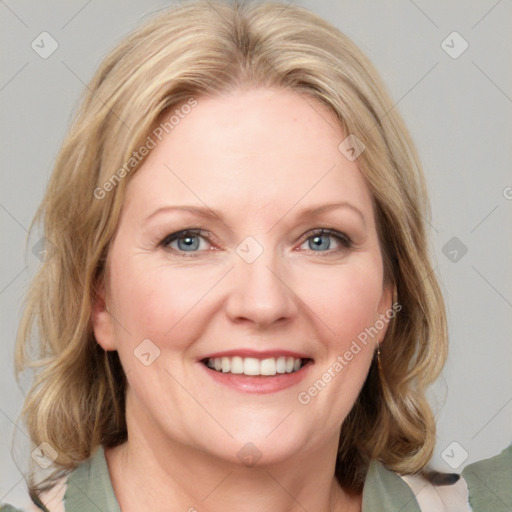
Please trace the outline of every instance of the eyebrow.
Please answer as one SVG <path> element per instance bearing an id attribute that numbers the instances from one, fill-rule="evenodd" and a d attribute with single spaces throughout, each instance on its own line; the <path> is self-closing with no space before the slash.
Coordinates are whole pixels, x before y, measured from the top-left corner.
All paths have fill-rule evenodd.
<path id="1" fill-rule="evenodd" d="M 216 220 L 220 220 L 224 224 L 224 219 L 222 213 L 207 207 L 187 205 L 181 205 L 179 206 L 166 206 L 159 208 L 153 212 L 144 219 L 145 223 L 149 221 L 156 216 L 162 213 L 176 212 L 187 212 L 200 217 Z M 365 218 L 361 210 L 354 205 L 346 201 L 340 202 L 328 203 L 317 206 L 308 207 L 299 210 L 296 217 L 300 220 L 309 216 L 317 216 L 323 213 L 342 208 L 347 208 L 358 214 L 366 227 Z M 282 216 L 278 223 L 293 209 L 293 207 Z"/>

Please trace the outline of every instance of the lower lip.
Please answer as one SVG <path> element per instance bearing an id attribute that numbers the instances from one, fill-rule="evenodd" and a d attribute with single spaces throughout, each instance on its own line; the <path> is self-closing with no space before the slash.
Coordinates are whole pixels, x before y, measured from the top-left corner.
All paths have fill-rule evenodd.
<path id="1" fill-rule="evenodd" d="M 265 394 L 277 392 L 294 386 L 303 380 L 309 372 L 312 363 L 310 362 L 297 371 L 289 374 L 277 374 L 273 376 L 249 376 L 242 374 L 225 373 L 210 369 L 204 363 L 199 363 L 211 378 L 217 382 L 240 392 Z"/>

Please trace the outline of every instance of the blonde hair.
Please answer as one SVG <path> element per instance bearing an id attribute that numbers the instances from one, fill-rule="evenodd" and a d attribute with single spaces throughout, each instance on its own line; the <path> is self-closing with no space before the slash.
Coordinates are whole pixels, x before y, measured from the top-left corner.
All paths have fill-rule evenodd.
<path id="1" fill-rule="evenodd" d="M 401 310 L 391 322 L 382 345 L 381 373 L 374 361 L 360 395 L 343 425 L 335 471 L 340 484 L 350 491 L 361 491 L 370 458 L 377 458 L 397 473 L 418 473 L 430 460 L 435 442 L 435 423 L 424 392 L 438 375 L 446 358 L 447 342 L 444 302 L 428 255 L 425 222 L 429 212 L 424 179 L 417 155 L 402 121 L 370 61 L 346 36 L 322 19 L 302 8 L 275 3 L 239 5 L 200 1 L 160 13 L 128 37 L 105 59 L 89 86 L 59 154 L 45 196 L 33 222 L 43 222 L 48 254 L 28 293 L 17 341 L 17 372 L 29 367 L 35 369 L 34 383 L 27 396 L 22 414 L 34 443 L 48 442 L 59 454 L 53 465 L 62 473 L 72 470 L 100 445 L 115 446 L 127 440 L 124 405 L 126 379 L 116 352 L 105 352 L 95 340 L 91 325 L 91 313 L 97 290 L 105 278 L 105 261 L 117 226 L 127 182 L 140 164 L 127 169 L 125 164 L 169 111 L 203 95 L 214 95 L 243 87 L 287 88 L 324 103 L 336 115 L 345 134 L 355 135 L 367 148 L 356 160 L 372 194 L 387 282 L 393 286 Z M 31 478 L 28 485 L 33 495 L 52 485 L 55 475 L 39 485 Z M 115 186 L 103 187 L 117 172 Z"/>

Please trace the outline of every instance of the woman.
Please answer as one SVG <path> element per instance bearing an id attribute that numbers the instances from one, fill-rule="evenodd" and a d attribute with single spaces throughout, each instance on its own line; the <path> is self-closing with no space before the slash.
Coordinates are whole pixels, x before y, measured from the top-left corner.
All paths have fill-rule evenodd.
<path id="1" fill-rule="evenodd" d="M 428 213 L 423 175 L 415 151 L 399 116 L 370 62 L 342 33 L 304 9 L 268 3 L 232 7 L 222 3 L 198 2 L 163 13 L 130 36 L 107 58 L 92 81 L 59 156 L 37 219 L 42 220 L 49 245 L 46 259 L 31 289 L 18 337 L 18 368 L 37 367 L 34 385 L 26 398 L 24 417 L 34 445 L 33 460 L 56 470 L 41 482 L 34 471 L 28 484 L 32 499 L 43 510 L 251 510 L 454 510 L 448 502 L 467 510 L 465 481 L 427 472 L 435 441 L 435 425 L 424 391 L 440 372 L 447 352 L 446 322 L 442 296 L 428 257 L 424 223 Z M 30 335 L 37 325 L 41 357 L 34 361 L 29 351 Z M 418 484 L 431 492 L 428 500 L 418 494 Z"/>

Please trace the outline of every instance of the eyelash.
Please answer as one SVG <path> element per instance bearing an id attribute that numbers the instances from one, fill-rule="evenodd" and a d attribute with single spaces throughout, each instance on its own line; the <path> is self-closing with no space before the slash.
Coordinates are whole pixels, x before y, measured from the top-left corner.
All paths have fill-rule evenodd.
<path id="1" fill-rule="evenodd" d="M 300 244 L 301 245 L 308 240 L 316 236 L 323 236 L 327 235 L 335 238 L 341 247 L 337 249 L 324 251 L 314 251 L 309 249 L 310 252 L 317 253 L 323 257 L 335 254 L 343 250 L 351 249 L 353 247 L 353 243 L 350 237 L 345 234 L 332 229 L 324 228 L 320 228 L 307 232 L 302 238 Z M 169 244 L 176 240 L 190 236 L 199 236 L 211 244 L 211 242 L 208 238 L 208 233 L 199 228 L 190 228 L 167 235 L 159 244 L 159 246 L 183 257 L 198 257 L 202 251 L 192 251 L 190 252 L 177 250 L 169 247 Z"/>

